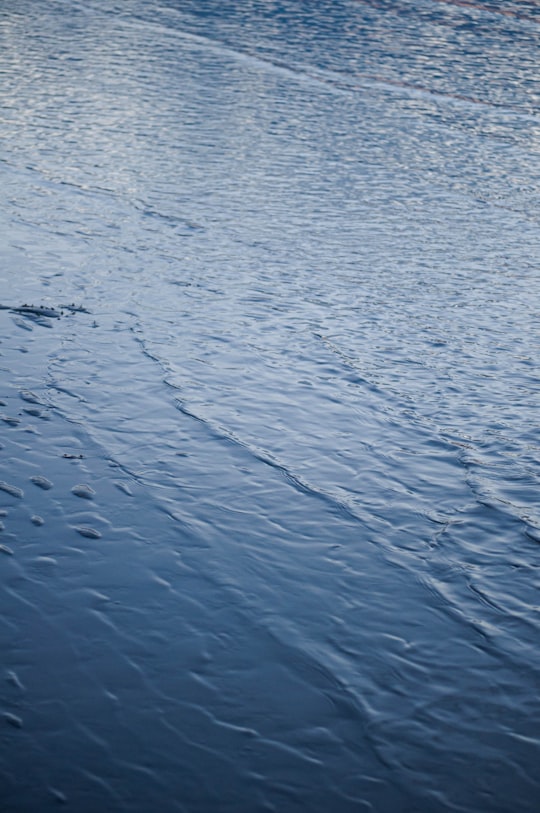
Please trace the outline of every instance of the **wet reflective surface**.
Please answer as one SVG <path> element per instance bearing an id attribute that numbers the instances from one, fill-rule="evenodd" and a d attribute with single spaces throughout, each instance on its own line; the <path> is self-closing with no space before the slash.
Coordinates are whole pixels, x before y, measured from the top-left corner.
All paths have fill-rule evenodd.
<path id="1" fill-rule="evenodd" d="M 535 2 L 345 2 L 339 3 L 39 2 L 0 5 L 2 136 L 0 311 L 0 571 L 1 577 L 0 794 L 2 810 L 149 811 L 468 811 L 532 813 L 539 808 L 538 603 L 540 548 L 538 385 L 539 319 L 539 5 Z"/>

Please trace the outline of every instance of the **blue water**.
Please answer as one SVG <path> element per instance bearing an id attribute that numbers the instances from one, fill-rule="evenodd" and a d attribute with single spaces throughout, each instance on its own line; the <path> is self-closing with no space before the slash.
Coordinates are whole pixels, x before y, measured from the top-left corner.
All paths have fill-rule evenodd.
<path id="1" fill-rule="evenodd" d="M 0 641 L 0 809 L 5 813 L 55 810 L 212 813 L 349 813 L 535 813 L 540 807 L 539 609 L 540 511 L 539 353 L 540 349 L 540 7 L 535 0 L 248 2 L 22 0 L 0 4 L 0 232 L 0 482 Z M 20 309 L 27 304 L 57 310 L 58 318 Z"/>

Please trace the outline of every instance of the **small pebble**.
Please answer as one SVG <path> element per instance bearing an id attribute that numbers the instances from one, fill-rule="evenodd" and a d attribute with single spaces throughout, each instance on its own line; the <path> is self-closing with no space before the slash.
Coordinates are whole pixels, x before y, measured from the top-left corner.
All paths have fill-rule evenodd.
<path id="1" fill-rule="evenodd" d="M 99 531 L 90 527 L 76 527 L 75 529 L 81 536 L 92 539 L 100 539 L 102 535 Z"/>
<path id="2" fill-rule="evenodd" d="M 86 484 L 80 484 L 73 486 L 71 490 L 73 494 L 79 497 L 86 499 L 92 499 L 96 492 L 92 488 Z"/>
<path id="3" fill-rule="evenodd" d="M 52 488 L 53 483 L 45 477 L 41 475 L 35 475 L 30 477 L 31 482 L 44 490 L 48 490 Z"/>

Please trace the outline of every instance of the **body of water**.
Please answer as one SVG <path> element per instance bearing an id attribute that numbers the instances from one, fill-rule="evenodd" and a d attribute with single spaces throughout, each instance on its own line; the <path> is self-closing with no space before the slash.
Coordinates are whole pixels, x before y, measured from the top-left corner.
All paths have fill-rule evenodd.
<path id="1" fill-rule="evenodd" d="M 539 622 L 540 510 L 539 352 L 540 348 L 540 8 L 537 2 L 398 0 L 200 2 L 177 0 L 24 0 L 0 3 L 1 202 L 0 335 L 1 684 L 0 793 L 2 813 L 48 812 L 62 803 L 75 812 L 260 813 L 536 813 L 540 804 Z"/>

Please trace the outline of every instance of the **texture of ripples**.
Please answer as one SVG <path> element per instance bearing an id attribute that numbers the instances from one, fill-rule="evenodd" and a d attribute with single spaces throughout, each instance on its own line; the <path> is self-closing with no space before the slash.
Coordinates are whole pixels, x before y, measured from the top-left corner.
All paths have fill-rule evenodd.
<path id="1" fill-rule="evenodd" d="M 1 636 L 4 666 L 0 687 L 0 801 L 5 813 L 51 810 L 64 803 L 79 813 L 106 811 L 277 811 L 407 813 L 534 813 L 539 809 L 539 446 L 538 418 L 540 156 L 539 7 L 534 0 L 247 2 L 25 0 L 0 10 L 2 262 L 0 268 L 0 491 Z"/>

